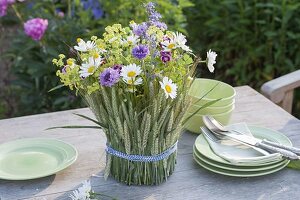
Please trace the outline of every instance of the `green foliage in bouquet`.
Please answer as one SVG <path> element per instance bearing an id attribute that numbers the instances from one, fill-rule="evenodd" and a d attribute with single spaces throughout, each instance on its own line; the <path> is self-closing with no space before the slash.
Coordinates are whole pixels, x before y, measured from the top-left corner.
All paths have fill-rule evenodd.
<path id="1" fill-rule="evenodd" d="M 155 9 L 155 3 L 147 3 L 146 7 L 149 18 L 147 22 L 138 23 L 131 21 L 129 27 L 122 27 L 120 23 L 106 27 L 102 39 L 92 35 L 90 40 L 86 41 L 80 38 L 77 39 L 77 44 L 71 52 L 71 57 L 60 54 L 57 59 L 53 59 L 53 63 L 58 67 L 57 74 L 63 84 L 81 96 L 96 116 L 97 121 L 93 120 L 97 125 L 103 129 L 107 139 L 107 159 L 105 176 L 111 175 L 117 180 L 126 184 L 147 185 L 160 184 L 174 171 L 176 160 L 176 150 L 165 157 L 171 149 L 175 149 L 182 129 L 182 121 L 189 102 L 187 93 L 193 78 L 195 68 L 199 62 L 206 62 L 210 69 L 215 62 L 216 53 L 209 51 L 207 60 L 201 61 L 195 57 L 191 50 L 186 44 L 187 40 L 182 33 L 169 31 L 166 24 L 160 21 L 161 16 Z M 148 161 L 144 156 L 155 156 L 156 160 Z"/>
<path id="2" fill-rule="evenodd" d="M 71 44 L 75 41 L 78 36 L 85 38 L 102 34 L 107 24 L 111 24 L 120 18 L 124 24 L 128 24 L 132 16 L 145 20 L 146 13 L 141 12 L 142 6 L 134 1 L 121 0 L 115 1 L 104 1 L 96 0 L 92 1 L 80 0 L 68 1 L 52 0 L 28 0 L 22 3 L 16 1 L 16 3 L 8 6 L 7 15 L 0 17 L 0 24 L 7 29 L 16 29 L 15 33 L 11 35 L 7 35 L 5 39 L 11 41 L 11 44 L 6 52 L 0 56 L 0 59 L 11 61 L 11 72 L 14 79 L 8 92 L 13 93 L 18 101 L 18 108 L 14 115 L 21 115 L 67 109 L 83 106 L 82 102 L 71 92 L 66 88 L 62 88 L 58 91 L 47 92 L 52 88 L 58 85 L 59 81 L 55 75 L 55 69 L 53 69 L 51 61 L 53 57 L 59 54 L 59 52 L 68 52 Z M 171 22 L 170 27 L 178 28 L 178 30 L 185 32 L 184 26 L 186 20 L 181 10 L 185 7 L 192 6 L 188 0 L 175 2 L 158 0 L 161 5 L 161 9 L 168 13 L 165 18 L 166 22 Z M 48 25 L 44 33 L 41 38 L 34 40 L 26 35 L 23 30 L 22 26 L 29 20 L 36 17 L 46 20 Z M 116 10 L 118 14 L 115 14 Z"/>

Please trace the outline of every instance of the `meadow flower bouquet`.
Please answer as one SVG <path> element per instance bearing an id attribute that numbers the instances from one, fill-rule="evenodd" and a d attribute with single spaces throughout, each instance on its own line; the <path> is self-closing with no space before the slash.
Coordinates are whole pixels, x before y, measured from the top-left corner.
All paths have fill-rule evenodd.
<path id="1" fill-rule="evenodd" d="M 177 144 L 182 128 L 183 117 L 189 103 L 188 92 L 194 74 L 194 70 L 199 62 L 207 62 L 212 68 L 216 56 L 208 56 L 209 60 L 200 61 L 186 44 L 186 38 L 182 33 L 168 31 L 166 24 L 160 21 L 161 15 L 156 11 L 154 3 L 145 4 L 150 21 L 137 24 L 133 20 L 128 27 L 122 27 L 119 23 L 106 27 L 106 31 L 101 39 L 94 36 L 88 41 L 78 38 L 70 59 L 61 53 L 58 59 L 54 59 L 53 63 L 59 67 L 57 74 L 63 84 L 76 91 L 86 102 L 95 115 L 97 120 L 82 116 L 95 122 L 105 133 L 107 138 L 107 159 L 105 176 L 110 175 L 119 181 L 128 184 L 148 185 L 159 184 L 165 180 L 174 171 L 176 160 Z"/>

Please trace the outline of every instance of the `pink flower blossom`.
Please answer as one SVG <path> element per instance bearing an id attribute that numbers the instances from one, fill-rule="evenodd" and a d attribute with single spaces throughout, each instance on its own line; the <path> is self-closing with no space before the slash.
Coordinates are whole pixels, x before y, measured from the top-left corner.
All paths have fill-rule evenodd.
<path id="1" fill-rule="evenodd" d="M 28 20 L 28 21 L 24 23 L 24 28 L 26 35 L 30 36 L 32 39 L 38 41 L 39 39 L 40 41 L 43 36 L 48 26 L 48 21 L 47 19 L 35 18 L 34 19 Z"/>
<path id="2" fill-rule="evenodd" d="M 0 17 L 5 16 L 7 14 L 7 10 L 8 6 L 13 4 L 17 1 L 13 0 L 0 0 Z M 24 2 L 26 0 L 17 0 L 20 2 Z"/>
<path id="3" fill-rule="evenodd" d="M 2 2 L 6 1 L 4 0 L 0 0 L 0 17 L 5 16 L 7 11 L 7 4 Z"/>

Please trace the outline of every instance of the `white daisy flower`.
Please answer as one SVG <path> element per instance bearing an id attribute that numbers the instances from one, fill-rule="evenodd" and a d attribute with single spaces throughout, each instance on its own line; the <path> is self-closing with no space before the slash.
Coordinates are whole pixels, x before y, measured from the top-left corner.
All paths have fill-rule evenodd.
<path id="1" fill-rule="evenodd" d="M 171 51 L 171 50 L 176 48 L 176 44 L 173 38 L 171 38 L 167 36 L 166 35 L 167 39 L 166 39 L 162 42 L 161 43 L 162 46 L 164 51 Z"/>
<path id="2" fill-rule="evenodd" d="M 82 200 L 86 199 L 85 195 L 81 193 L 80 194 L 78 190 L 77 190 L 73 191 L 73 192 L 69 197 L 73 200 Z"/>
<path id="3" fill-rule="evenodd" d="M 186 45 L 185 45 L 187 41 L 186 39 L 186 35 L 185 37 L 182 33 L 176 32 L 177 33 L 173 33 L 173 39 L 176 45 L 176 47 L 179 47 L 182 48 L 184 51 L 191 52 L 193 51 Z"/>
<path id="4" fill-rule="evenodd" d="M 139 40 L 139 36 L 135 35 L 131 35 L 127 37 L 127 43 L 130 45 L 135 45 Z"/>
<path id="5" fill-rule="evenodd" d="M 213 65 L 216 63 L 216 59 L 217 55 L 216 52 L 209 50 L 207 53 L 207 57 L 206 61 L 207 65 L 208 68 L 211 73 L 214 72 L 214 68 L 215 69 Z"/>
<path id="6" fill-rule="evenodd" d="M 93 74 L 96 70 L 103 62 L 103 57 L 102 59 L 99 55 L 99 57 L 95 58 L 95 56 L 91 57 L 89 57 L 88 62 L 82 64 L 82 66 L 80 66 L 80 70 L 79 72 L 81 77 L 85 78 Z"/>
<path id="7" fill-rule="evenodd" d="M 170 97 L 170 98 L 174 99 L 177 95 L 177 87 L 175 83 L 173 83 L 171 79 L 168 79 L 168 77 L 164 77 L 162 82 L 160 81 L 161 88 L 164 90 L 166 98 Z"/>
<path id="8" fill-rule="evenodd" d="M 79 51 L 85 52 L 90 50 L 96 47 L 96 45 L 94 41 L 89 41 L 85 42 L 85 41 L 79 38 L 77 39 L 78 45 L 79 46 L 74 46 L 74 50 L 75 48 L 78 52 Z"/>
<path id="9" fill-rule="evenodd" d="M 120 76 L 122 77 L 123 81 L 130 85 L 137 85 L 142 84 L 142 80 L 139 76 L 139 78 L 136 77 L 141 74 L 142 70 L 141 67 L 135 64 L 130 64 L 126 66 L 123 66 L 121 72 Z"/>
<path id="10" fill-rule="evenodd" d="M 73 191 L 73 194 L 70 195 L 70 198 L 73 200 L 90 200 L 90 197 L 92 190 L 91 186 L 90 181 L 84 181 L 82 186 L 77 189 L 78 190 Z"/>
<path id="11" fill-rule="evenodd" d="M 140 75 L 142 71 L 141 67 L 137 65 L 134 63 L 132 64 L 130 64 L 126 66 L 123 66 L 121 72 L 121 76 L 126 79 L 134 78 L 139 75 Z"/>

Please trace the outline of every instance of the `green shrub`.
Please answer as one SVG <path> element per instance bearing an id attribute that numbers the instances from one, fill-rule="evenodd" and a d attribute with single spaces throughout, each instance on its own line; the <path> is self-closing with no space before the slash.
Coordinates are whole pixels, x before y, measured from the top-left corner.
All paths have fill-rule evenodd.
<path id="1" fill-rule="evenodd" d="M 218 55 L 215 76 L 217 78 L 231 83 L 235 85 L 247 84 L 257 88 L 264 82 L 299 68 L 300 62 L 300 5 L 299 1 L 284 1 L 280 0 L 268 1 L 261 1 L 223 0 L 219 1 L 213 0 L 192 0 L 196 6 L 186 10 L 188 21 L 189 40 L 195 49 L 201 50 L 203 46 L 208 46 L 217 51 Z"/>
<path id="2" fill-rule="evenodd" d="M 247 84 L 259 90 L 262 83 L 293 71 L 300 68 L 300 2 L 295 0 L 283 0 L 263 1 L 223 0 L 219 1 L 215 0 L 192 0 L 195 6 L 185 10 L 188 20 L 188 26 L 189 40 L 195 50 L 200 50 L 204 47 L 208 47 L 217 51 L 218 55 L 214 78 L 228 82 L 234 85 L 242 85 Z M 300 118 L 300 99 L 296 97 L 300 97 L 299 90 L 295 96 L 295 103 L 296 109 L 293 113 Z"/>

